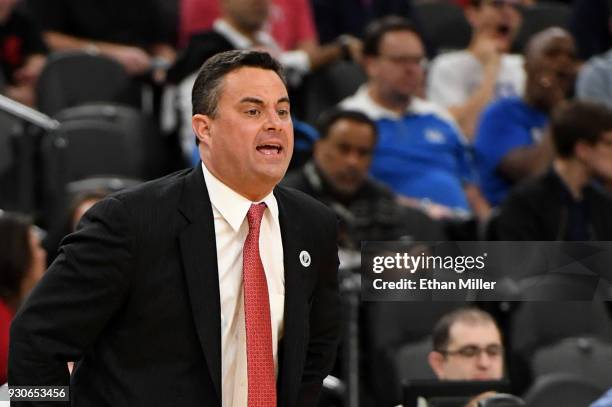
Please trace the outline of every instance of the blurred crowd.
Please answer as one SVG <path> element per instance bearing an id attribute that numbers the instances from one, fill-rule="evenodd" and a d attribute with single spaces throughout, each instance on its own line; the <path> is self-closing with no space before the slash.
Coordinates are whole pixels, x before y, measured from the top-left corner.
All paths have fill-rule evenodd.
<path id="1" fill-rule="evenodd" d="M 191 90 L 200 65 L 214 54 L 233 49 L 255 49 L 269 52 L 285 66 L 296 140 L 293 159 L 283 184 L 304 191 L 330 206 L 339 217 L 341 250 L 358 252 L 362 241 L 517 240 L 612 241 L 612 2 L 605 0 L 172 0 L 0 0 L 0 94 L 13 101 L 0 103 L 0 383 L 5 381 L 9 321 L 54 256 L 62 238 L 77 227 L 80 216 L 108 193 L 199 162 L 191 123 Z M 523 392 L 535 370 L 526 362 L 535 352 L 535 342 L 521 349 L 520 315 L 499 303 L 452 314 L 434 328 L 439 312 L 425 321 L 419 334 L 378 343 L 372 336 L 399 322 L 412 324 L 409 315 L 382 325 L 377 306 L 364 307 L 364 361 L 364 399 L 375 405 L 397 404 L 402 365 L 388 369 L 387 360 L 398 361 L 400 355 L 426 343 L 428 375 L 444 379 L 512 379 L 515 390 Z M 610 341 L 611 329 L 572 332 L 543 340 L 538 346 L 585 334 Z M 609 310 L 603 305 L 603 322 L 612 326 Z"/>

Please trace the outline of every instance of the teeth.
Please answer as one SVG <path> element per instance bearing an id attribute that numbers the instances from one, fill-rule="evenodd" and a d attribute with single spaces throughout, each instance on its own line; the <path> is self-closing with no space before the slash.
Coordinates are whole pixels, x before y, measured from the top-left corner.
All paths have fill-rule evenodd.
<path id="1" fill-rule="evenodd" d="M 260 149 L 276 149 L 274 150 L 280 151 L 281 149 L 281 147 L 277 145 L 262 145 L 257 147 L 258 151 Z"/>

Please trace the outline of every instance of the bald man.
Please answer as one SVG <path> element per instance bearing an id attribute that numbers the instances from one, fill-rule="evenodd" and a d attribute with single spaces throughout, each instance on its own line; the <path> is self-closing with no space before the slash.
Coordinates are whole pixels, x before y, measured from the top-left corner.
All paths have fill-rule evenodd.
<path id="1" fill-rule="evenodd" d="M 491 205 L 496 206 L 501 203 L 512 186 L 528 177 L 541 173 L 549 166 L 552 160 L 552 149 L 550 139 L 546 131 L 550 112 L 567 98 L 572 89 L 575 80 L 577 67 L 574 41 L 569 33 L 561 28 L 554 27 L 545 30 L 533 36 L 527 45 L 525 55 L 526 85 L 525 94 L 522 98 L 512 97 L 501 99 L 489 105 L 482 114 L 475 138 L 476 163 L 481 179 L 481 189 Z"/>

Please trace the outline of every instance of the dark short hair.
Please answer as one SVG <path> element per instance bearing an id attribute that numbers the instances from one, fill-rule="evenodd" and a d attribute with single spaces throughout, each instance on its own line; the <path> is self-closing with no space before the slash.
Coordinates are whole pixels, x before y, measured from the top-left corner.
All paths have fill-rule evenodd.
<path id="1" fill-rule="evenodd" d="M 612 131 L 612 110 L 602 105 L 590 102 L 580 101 L 572 101 L 558 107 L 553 113 L 551 121 L 551 125 L 552 139 L 558 156 L 565 158 L 573 157 L 576 144 L 581 141 L 591 144 L 597 143 L 605 132 Z"/>
<path id="2" fill-rule="evenodd" d="M 440 352 L 444 352 L 448 346 L 450 341 L 450 331 L 452 326 L 457 322 L 464 322 L 470 324 L 474 324 L 491 323 L 499 329 L 496 322 L 490 314 L 476 307 L 461 307 L 446 314 L 437 322 L 432 332 L 433 350 Z"/>
<path id="3" fill-rule="evenodd" d="M 368 116 L 361 112 L 353 110 L 346 110 L 339 108 L 333 108 L 322 113 L 317 120 L 316 127 L 319 133 L 320 138 L 322 139 L 327 137 L 330 129 L 334 124 L 340 120 L 348 120 L 365 124 L 371 127 L 373 132 L 375 141 L 376 141 L 378 133 L 376 125 Z"/>
<path id="4" fill-rule="evenodd" d="M 475 7 L 477 8 L 484 4 L 484 1 L 482 0 L 470 0 L 469 2 L 469 6 Z"/>
<path id="5" fill-rule="evenodd" d="M 29 236 L 32 224 L 29 218 L 20 214 L 5 212 L 0 212 L 0 298 L 6 301 L 14 298 L 19 295 L 22 280 L 26 275 L 31 265 L 32 259 Z"/>
<path id="6" fill-rule="evenodd" d="M 416 35 L 422 43 L 422 38 L 412 23 L 407 19 L 399 16 L 391 15 L 373 21 L 367 25 L 363 41 L 363 54 L 366 56 L 375 56 L 379 55 L 380 44 L 385 34 L 398 31 L 409 31 Z"/>
<path id="7" fill-rule="evenodd" d="M 287 86 L 283 69 L 279 62 L 274 59 L 268 53 L 262 52 L 243 50 L 233 50 L 216 54 L 207 60 L 200 69 L 196 78 L 192 91 L 192 113 L 208 115 L 214 117 L 217 112 L 217 106 L 223 78 L 229 73 L 243 67 L 254 67 L 274 71 Z"/>

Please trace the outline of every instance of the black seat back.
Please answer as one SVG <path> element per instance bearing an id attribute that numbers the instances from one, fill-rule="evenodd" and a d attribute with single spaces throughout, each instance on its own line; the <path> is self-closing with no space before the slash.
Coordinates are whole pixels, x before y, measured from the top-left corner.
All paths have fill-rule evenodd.
<path id="1" fill-rule="evenodd" d="M 37 82 L 37 99 L 38 109 L 45 114 L 54 115 L 65 108 L 92 102 L 108 102 L 123 103 L 136 106 L 140 103 L 140 91 L 135 83 L 119 63 L 107 57 L 81 52 L 67 52 L 51 54 Z"/>

